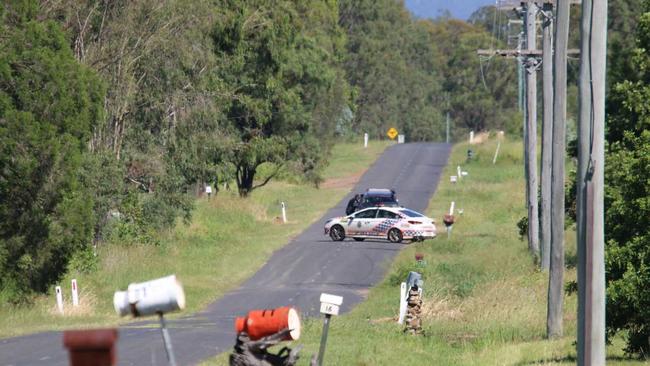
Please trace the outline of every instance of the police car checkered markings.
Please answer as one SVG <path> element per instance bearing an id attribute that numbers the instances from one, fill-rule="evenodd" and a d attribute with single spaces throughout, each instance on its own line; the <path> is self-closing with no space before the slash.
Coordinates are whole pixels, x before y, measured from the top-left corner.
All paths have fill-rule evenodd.
<path id="1" fill-rule="evenodd" d="M 392 219 L 388 219 L 383 221 L 378 225 L 376 226 L 371 230 L 375 233 L 384 233 L 394 226 L 394 224 L 398 222 L 399 220 Z"/>
<path id="2" fill-rule="evenodd" d="M 422 240 L 436 237 L 436 228 L 434 220 L 415 211 L 402 207 L 371 207 L 359 211 L 347 216 L 330 219 L 325 223 L 324 234 L 329 236 L 335 241 L 340 241 L 346 238 L 353 238 L 357 240 L 362 240 L 366 238 L 384 238 L 396 243 L 405 240 Z"/>

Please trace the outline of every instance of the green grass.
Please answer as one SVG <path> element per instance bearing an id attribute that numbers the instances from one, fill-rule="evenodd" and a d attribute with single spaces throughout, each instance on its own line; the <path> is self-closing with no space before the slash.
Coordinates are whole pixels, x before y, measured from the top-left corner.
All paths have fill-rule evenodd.
<path id="1" fill-rule="evenodd" d="M 241 199 L 232 192 L 220 192 L 210 200 L 198 199 L 190 225 L 180 223 L 167 233 L 163 233 L 160 246 L 141 245 L 127 246 L 114 244 L 100 246 L 98 250 L 100 261 L 98 272 L 90 274 L 70 273 L 61 283 L 65 299 L 65 315 L 57 314 L 53 287 L 50 294 L 39 296 L 33 306 L 16 308 L 5 304 L 0 306 L 0 338 L 40 331 L 73 328 L 89 328 L 112 325 L 131 320 L 127 318 L 118 318 L 111 305 L 114 291 L 126 288 L 129 283 L 147 280 L 174 273 L 183 283 L 187 300 L 186 314 L 199 310 L 255 273 L 275 250 L 283 246 L 336 203 L 350 190 L 349 176 L 358 175 L 373 163 L 389 143 L 371 141 L 367 150 L 360 144 L 339 144 L 334 147 L 330 165 L 324 172 L 324 178 L 339 180 L 339 183 L 317 189 L 312 186 L 282 182 L 273 182 L 257 190 L 247 199 Z M 80 307 L 72 309 L 70 297 L 70 281 L 76 277 L 80 290 Z M 288 224 L 280 224 L 280 201 L 287 203 Z"/>
<path id="2" fill-rule="evenodd" d="M 348 314 L 332 319 L 324 363 L 331 365 L 482 365 L 575 364 L 576 295 L 566 296 L 564 306 L 564 337 L 551 341 L 545 339 L 547 280 L 548 274 L 539 271 L 527 249 L 527 244 L 518 237 L 516 222 L 525 215 L 522 146 L 520 142 L 504 142 L 496 165 L 491 164 L 497 141 L 493 140 L 472 148 L 475 152 L 475 160 L 466 163 L 467 144 L 456 145 L 435 196 L 431 201 L 427 212 L 439 222 L 441 235 L 435 240 L 408 246 L 396 258 L 384 281 L 370 291 L 368 299 Z M 424 279 L 423 336 L 406 335 L 396 322 L 399 302 L 399 285 L 411 269 L 422 273 Z M 311 355 L 317 353 L 322 329 L 322 319 L 306 319 L 304 323 L 303 337 L 297 343 L 304 344 L 300 365 L 307 365 Z M 456 208 L 464 210 L 454 226 L 451 239 L 447 239 L 441 220 L 451 201 L 456 201 Z M 643 364 L 624 357 L 622 339 L 616 339 L 608 349 L 608 363 L 614 365 Z M 455 174 L 457 164 L 470 174 L 456 185 L 450 183 L 448 177 Z M 568 229 L 566 239 L 567 257 L 575 255 L 575 233 Z M 206 362 L 206 365 L 227 365 L 227 354 Z M 415 253 L 424 253 L 426 266 L 417 266 L 414 257 Z M 575 280 L 575 267 L 565 271 L 565 281 Z"/>

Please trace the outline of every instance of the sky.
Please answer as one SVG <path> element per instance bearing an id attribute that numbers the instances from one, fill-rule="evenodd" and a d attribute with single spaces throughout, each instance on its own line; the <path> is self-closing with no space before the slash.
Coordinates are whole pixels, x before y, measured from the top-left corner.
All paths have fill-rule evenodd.
<path id="1" fill-rule="evenodd" d="M 434 18 L 440 15 L 441 11 L 448 10 L 450 11 L 453 17 L 465 20 L 467 20 L 472 13 L 479 8 L 486 5 L 494 5 L 496 0 L 405 0 L 406 7 L 414 14 L 418 17 L 423 18 Z"/>

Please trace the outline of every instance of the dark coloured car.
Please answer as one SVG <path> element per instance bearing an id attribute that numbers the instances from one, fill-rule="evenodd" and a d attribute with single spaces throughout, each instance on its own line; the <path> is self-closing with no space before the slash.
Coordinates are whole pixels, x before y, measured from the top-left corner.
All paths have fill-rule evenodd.
<path id="1" fill-rule="evenodd" d="M 348 202 L 346 209 L 346 215 L 350 215 L 352 213 L 368 207 L 398 207 L 399 205 L 395 191 L 391 189 L 383 189 L 369 188 L 364 194 L 358 194 Z"/>

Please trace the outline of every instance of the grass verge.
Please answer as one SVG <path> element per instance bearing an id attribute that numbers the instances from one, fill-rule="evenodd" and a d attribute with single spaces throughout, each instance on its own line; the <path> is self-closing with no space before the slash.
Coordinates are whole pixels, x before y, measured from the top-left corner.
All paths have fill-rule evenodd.
<path id="1" fill-rule="evenodd" d="M 491 164 L 497 141 L 492 140 L 471 148 L 475 152 L 473 161 L 466 162 L 468 144 L 459 144 L 455 146 L 437 191 L 426 212 L 440 221 L 441 235 L 435 240 L 408 246 L 396 258 L 383 282 L 371 290 L 368 299 L 349 313 L 332 319 L 324 363 L 331 365 L 482 365 L 575 364 L 576 294 L 564 298 L 564 337 L 551 341 L 545 340 L 547 280 L 548 274 L 540 272 L 528 252 L 526 242 L 519 239 L 516 222 L 525 215 L 522 146 L 520 142 L 502 142 L 497 164 Z M 402 327 L 396 323 L 399 301 L 399 285 L 411 270 L 421 272 L 424 278 L 423 337 L 403 334 Z M 318 353 L 322 324 L 322 319 L 308 319 L 303 322 L 303 337 L 297 343 L 305 344 L 300 365 L 307 365 L 311 355 Z M 615 365 L 643 364 L 624 357 L 621 340 L 617 339 L 608 349 L 608 363 Z M 456 201 L 456 209 L 462 210 L 462 215 L 457 214 L 452 237 L 447 239 L 441 220 L 451 201 Z M 575 257 L 575 233 L 568 229 L 566 237 L 566 258 Z M 450 183 L 448 176 L 456 174 L 457 164 L 470 173 L 456 184 Z M 205 365 L 227 365 L 227 355 L 221 355 Z M 576 268 L 566 268 L 565 281 L 575 280 Z M 416 253 L 424 254 L 425 265 L 418 265 L 414 258 Z"/>
<path id="2" fill-rule="evenodd" d="M 222 191 L 210 199 L 197 200 L 190 225 L 180 223 L 167 233 L 163 233 L 159 246 L 144 245 L 128 246 L 113 244 L 100 246 L 98 250 L 100 261 L 98 271 L 88 274 L 71 272 L 61 283 L 64 295 L 64 316 L 57 312 L 53 287 L 48 295 L 38 296 L 32 306 L 14 307 L 6 304 L 0 305 L 0 338 L 41 331 L 74 328 L 90 328 L 113 325 L 131 320 L 118 318 L 113 309 L 112 300 L 114 291 L 126 288 L 129 283 L 147 280 L 175 273 L 184 285 L 187 301 L 186 314 L 199 310 L 249 277 L 264 264 L 273 251 L 283 246 L 336 203 L 351 189 L 357 177 L 370 166 L 387 146 L 388 142 L 371 142 L 366 150 L 361 144 L 339 144 L 334 147 L 329 165 L 324 172 L 325 181 L 319 189 L 306 185 L 281 182 L 272 182 L 256 191 L 247 199 L 241 199 L 234 192 Z M 70 296 L 70 281 L 73 277 L 77 279 L 80 291 L 80 306 L 72 308 Z M 287 203 L 288 224 L 280 224 L 280 201 Z"/>

